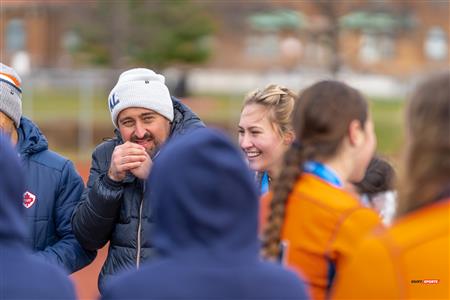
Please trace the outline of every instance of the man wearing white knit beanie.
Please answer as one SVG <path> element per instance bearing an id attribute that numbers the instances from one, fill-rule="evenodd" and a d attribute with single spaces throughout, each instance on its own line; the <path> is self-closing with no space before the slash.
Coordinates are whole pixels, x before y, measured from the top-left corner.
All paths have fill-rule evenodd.
<path id="1" fill-rule="evenodd" d="M 139 178 L 144 179 L 149 175 L 151 160 L 150 156 L 154 156 L 162 144 L 169 137 L 170 125 L 174 118 L 173 107 L 168 88 L 165 84 L 165 77 L 150 70 L 142 68 L 137 68 L 126 71 L 120 75 L 119 80 L 110 93 L 108 100 L 108 105 L 114 126 L 118 128 L 125 143 L 115 149 L 108 175 L 113 181 L 122 181 L 128 171 Z"/>
<path id="2" fill-rule="evenodd" d="M 162 145 L 169 139 L 204 125 L 198 117 L 186 106 L 171 96 L 165 82 L 164 76 L 144 68 L 135 68 L 122 73 L 108 97 L 108 107 L 117 136 L 98 145 L 93 154 L 89 180 L 81 202 L 74 214 L 72 221 L 73 229 L 78 240 L 86 249 L 97 250 L 110 241 L 108 256 L 101 271 L 99 281 L 99 290 L 103 291 L 105 280 L 122 270 L 139 267 L 140 263 L 153 255 L 151 239 L 148 234 L 151 230 L 152 221 L 148 209 L 143 209 L 144 182 L 149 175 L 153 161 Z"/>

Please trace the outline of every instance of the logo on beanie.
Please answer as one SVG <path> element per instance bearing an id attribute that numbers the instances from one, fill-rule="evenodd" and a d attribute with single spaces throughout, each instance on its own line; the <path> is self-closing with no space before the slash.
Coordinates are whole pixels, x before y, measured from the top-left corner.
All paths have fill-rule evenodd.
<path id="1" fill-rule="evenodd" d="M 25 208 L 30 208 L 36 201 L 36 196 L 28 191 L 26 191 L 23 196 L 23 204 Z"/>
<path id="2" fill-rule="evenodd" d="M 112 111 L 117 104 L 119 103 L 119 99 L 115 97 L 117 96 L 116 95 L 114 92 L 113 95 L 110 97 L 109 102 L 109 108 L 111 112 L 112 112 Z"/>

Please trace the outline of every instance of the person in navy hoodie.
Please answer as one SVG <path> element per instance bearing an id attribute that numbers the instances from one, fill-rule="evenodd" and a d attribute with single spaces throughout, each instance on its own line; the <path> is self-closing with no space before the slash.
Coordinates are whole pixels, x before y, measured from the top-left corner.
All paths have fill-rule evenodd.
<path id="1" fill-rule="evenodd" d="M 44 262 L 32 255 L 29 251 L 25 241 L 26 232 L 25 215 L 25 209 L 22 204 L 22 198 L 24 186 L 24 176 L 16 153 L 7 137 L 0 133 L 0 215 L 0 299 L 75 299 L 75 292 L 72 284 L 65 274 L 58 268 Z"/>
<path id="2" fill-rule="evenodd" d="M 48 142 L 37 126 L 30 120 L 22 116 L 22 99 L 21 80 L 18 74 L 12 68 L 0 63 L 0 131 L 8 135 L 16 148 L 25 171 L 25 186 L 22 192 L 23 198 L 23 205 L 26 209 L 28 227 L 27 236 L 27 242 L 37 256 L 72 273 L 86 266 L 95 258 L 96 252 L 84 250 L 74 236 L 71 225 L 71 215 L 76 205 L 80 200 L 84 187 L 83 181 L 75 169 L 71 161 L 48 149 Z"/>
<path id="3" fill-rule="evenodd" d="M 239 150 L 222 134 L 210 129 L 197 129 L 168 143 L 153 166 L 147 185 L 146 197 L 151 199 L 150 203 L 154 216 L 154 246 L 158 254 L 156 258 L 136 271 L 123 274 L 107 285 L 102 299 L 277 299 L 303 299 L 307 297 L 303 283 L 296 275 L 274 264 L 261 261 L 259 257 L 259 244 L 257 236 L 258 192 L 253 182 L 254 178 L 243 159 Z"/>

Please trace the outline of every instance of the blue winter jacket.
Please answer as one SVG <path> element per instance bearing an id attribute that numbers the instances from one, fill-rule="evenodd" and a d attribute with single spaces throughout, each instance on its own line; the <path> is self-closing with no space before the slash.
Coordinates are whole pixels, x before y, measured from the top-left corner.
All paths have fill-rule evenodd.
<path id="1" fill-rule="evenodd" d="M 259 245 L 257 237 L 258 193 L 254 184 L 254 178 L 241 157 L 241 153 L 227 138 L 215 131 L 208 129 L 198 129 L 169 143 L 155 162 L 147 186 L 146 198 L 150 202 L 154 215 L 153 244 L 159 256 L 137 271 L 126 274 L 110 283 L 103 295 L 103 299 L 301 299 L 307 298 L 303 284 L 295 274 L 271 263 L 263 262 L 259 259 Z"/>
<path id="2" fill-rule="evenodd" d="M 83 249 L 73 234 L 71 224 L 71 216 L 76 205 L 80 200 L 84 185 L 81 178 L 74 168 L 73 164 L 67 159 L 48 149 L 48 142 L 37 126 L 27 118 L 22 116 L 18 130 L 18 142 L 16 147 L 20 155 L 25 172 L 26 182 L 23 199 L 26 212 L 28 227 L 27 241 L 35 253 L 47 261 L 64 269 L 70 273 L 77 271 L 90 263 L 95 258 L 96 252 Z"/>
<path id="3" fill-rule="evenodd" d="M 75 235 L 85 248 L 93 250 L 100 249 L 109 241 L 108 255 L 99 276 L 99 291 L 103 292 L 104 283 L 110 280 L 114 275 L 132 268 L 138 268 L 141 263 L 154 257 L 153 242 L 151 236 L 153 221 L 151 212 L 148 208 L 149 203 L 143 199 L 145 182 L 129 173 L 122 182 L 113 182 L 107 175 L 111 162 L 111 157 L 115 147 L 123 143 L 120 134 L 116 131 L 117 136 L 98 145 L 93 154 L 89 179 L 81 201 L 74 213 L 72 225 Z M 174 98 L 174 118 L 171 124 L 169 140 L 173 138 L 200 127 L 205 127 L 202 121 L 184 104 Z"/>
<path id="4" fill-rule="evenodd" d="M 58 268 L 46 263 L 32 255 L 25 242 L 26 231 L 25 214 L 26 209 L 22 203 L 22 199 L 24 187 L 24 176 L 16 153 L 7 137 L 0 135 L 0 241 L 0 299 L 76 299 L 73 287 L 66 275 Z"/>

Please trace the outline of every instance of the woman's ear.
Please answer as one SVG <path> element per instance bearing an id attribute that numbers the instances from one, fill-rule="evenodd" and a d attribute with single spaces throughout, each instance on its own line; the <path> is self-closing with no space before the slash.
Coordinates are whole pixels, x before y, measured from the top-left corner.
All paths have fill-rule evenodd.
<path id="1" fill-rule="evenodd" d="M 293 142 L 295 138 L 295 135 L 293 131 L 291 130 L 290 130 L 286 132 L 283 137 L 283 143 L 286 145 L 291 145 Z"/>
<path id="2" fill-rule="evenodd" d="M 359 120 L 352 120 L 350 124 L 348 130 L 348 134 L 350 145 L 359 147 L 364 141 L 364 133 L 363 129 Z"/>

